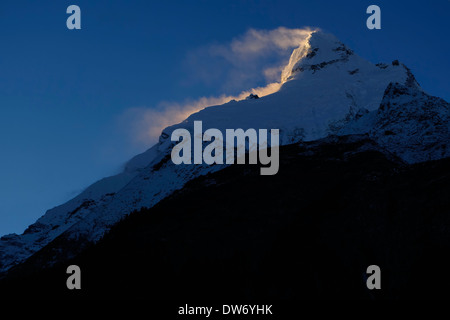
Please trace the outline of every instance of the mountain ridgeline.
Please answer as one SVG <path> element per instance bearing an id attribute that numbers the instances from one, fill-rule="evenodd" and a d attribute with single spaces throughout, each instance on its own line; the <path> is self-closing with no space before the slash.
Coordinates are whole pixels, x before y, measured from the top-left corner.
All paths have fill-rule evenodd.
<path id="1" fill-rule="evenodd" d="M 157 144 L 129 161 L 122 173 L 96 182 L 72 200 L 48 211 L 21 235 L 9 234 L 0 238 L 0 292 L 5 297 L 27 294 L 31 297 L 85 297 L 216 298 L 396 298 L 446 295 L 444 272 L 450 265 L 445 253 L 450 244 L 449 219 L 449 177 L 450 104 L 423 91 L 409 68 L 399 62 L 373 64 L 360 57 L 332 35 L 316 30 L 293 54 L 282 74 L 280 90 L 270 95 L 208 107 L 190 116 L 183 122 L 164 129 Z M 280 129 L 280 170 L 275 176 L 258 176 L 259 165 L 174 165 L 169 156 L 174 144 L 169 137 L 175 129 L 184 128 L 192 132 L 196 121 L 202 121 L 204 128 Z M 65 269 L 69 263 L 78 264 L 83 271 L 83 289 L 75 292 L 67 290 Z M 382 291 L 368 290 L 365 284 L 367 266 L 380 265 L 382 272 Z"/>

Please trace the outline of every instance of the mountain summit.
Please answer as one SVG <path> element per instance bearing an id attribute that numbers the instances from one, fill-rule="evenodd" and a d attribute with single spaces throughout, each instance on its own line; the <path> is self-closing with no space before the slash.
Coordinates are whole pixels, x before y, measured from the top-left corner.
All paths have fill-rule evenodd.
<path id="1" fill-rule="evenodd" d="M 188 117 L 185 121 L 164 129 L 157 144 L 129 161 L 122 173 L 96 182 L 70 201 L 48 211 L 21 235 L 11 234 L 3 236 L 0 240 L 0 274 L 19 264 L 42 249 L 48 248 L 47 255 L 53 258 L 42 262 L 43 267 L 74 256 L 90 243 L 98 241 L 112 226 L 129 214 L 144 207 L 150 208 L 196 177 L 223 169 L 226 165 L 174 165 L 170 160 L 170 153 L 174 144 L 170 139 L 171 132 L 179 127 L 193 131 L 194 121 L 202 120 L 204 129 L 215 128 L 222 130 L 230 128 L 280 129 L 280 144 L 287 144 L 316 140 L 332 135 L 366 134 L 380 146 L 380 150 L 395 155 L 407 163 L 437 159 L 449 156 L 446 145 L 449 140 L 449 104 L 441 99 L 429 96 L 420 87 L 409 69 L 399 62 L 372 64 L 357 55 L 334 36 L 320 31 L 311 33 L 306 42 L 293 51 L 289 63 L 283 70 L 281 79 L 282 85 L 279 91 L 261 98 L 232 101 L 222 105 L 208 107 Z"/>
<path id="2" fill-rule="evenodd" d="M 291 56 L 288 65 L 284 68 L 281 79 L 283 83 L 285 82 L 293 77 L 298 73 L 305 70 L 319 70 L 327 65 L 341 61 L 348 61 L 349 57 L 354 54 L 352 50 L 349 49 L 333 35 L 325 33 L 321 31 L 315 31 L 310 34 L 305 44 L 294 50 Z"/>
<path id="3" fill-rule="evenodd" d="M 383 97 L 386 88 L 391 82 L 405 84 L 409 83 L 410 73 L 408 69 L 400 63 L 375 65 L 363 59 L 357 55 L 334 36 L 321 31 L 311 32 L 305 43 L 293 51 L 288 65 L 284 68 L 281 78 L 282 86 L 279 91 L 256 101 L 232 101 L 224 105 L 209 107 L 194 114 L 181 123 L 164 129 L 162 138 L 169 137 L 172 130 L 182 127 L 192 129 L 194 120 L 202 120 L 205 127 L 217 128 L 222 130 L 228 128 L 280 128 L 283 143 L 294 142 L 297 138 L 298 132 L 302 131 L 302 139 L 313 140 L 321 138 L 330 133 L 330 125 L 344 118 L 349 114 L 363 108 L 370 111 L 378 108 Z"/>

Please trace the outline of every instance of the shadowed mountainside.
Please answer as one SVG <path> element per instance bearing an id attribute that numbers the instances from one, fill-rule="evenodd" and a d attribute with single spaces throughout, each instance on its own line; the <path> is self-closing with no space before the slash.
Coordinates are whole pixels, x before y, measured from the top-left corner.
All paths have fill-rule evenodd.
<path id="1" fill-rule="evenodd" d="M 331 137 L 314 142 L 284 146 L 280 148 L 280 170 L 276 176 L 261 176 L 257 165 L 238 165 L 192 180 L 184 187 L 152 208 L 133 213 L 117 225 L 97 244 L 89 246 L 76 258 L 41 271 L 39 261 L 51 259 L 48 248 L 40 251 L 25 263 L 11 270 L 8 277 L 0 282 L 0 296 L 4 298 L 19 297 L 42 298 L 135 298 L 168 299 L 272 299 L 329 298 L 333 299 L 432 298 L 450 297 L 447 288 L 450 282 L 445 276 L 450 267 L 449 251 L 450 247 L 450 159 L 408 165 L 383 150 L 365 136 Z M 70 291 L 66 288 L 66 267 L 71 264 L 80 265 L 82 272 L 82 290 Z M 382 291 L 366 290 L 366 268 L 373 264 L 380 265 L 382 274 Z"/>

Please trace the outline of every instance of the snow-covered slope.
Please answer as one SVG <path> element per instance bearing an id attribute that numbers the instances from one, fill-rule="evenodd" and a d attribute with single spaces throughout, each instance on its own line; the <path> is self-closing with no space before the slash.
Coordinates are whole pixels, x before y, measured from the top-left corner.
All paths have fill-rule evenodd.
<path id="1" fill-rule="evenodd" d="M 430 97 L 423 93 L 409 70 L 398 62 L 374 65 L 358 56 L 333 36 L 319 31 L 312 33 L 307 43 L 294 51 L 288 64 L 282 74 L 282 87 L 278 92 L 261 98 L 230 102 L 223 105 L 209 107 L 192 115 L 181 123 L 164 129 L 158 143 L 147 151 L 129 161 L 121 174 L 98 181 L 69 202 L 48 211 L 21 235 L 14 234 L 3 236 L 0 241 L 0 273 L 23 261 L 58 237 L 87 241 L 96 241 L 116 223 L 126 215 L 143 207 L 150 207 L 176 190 L 181 188 L 190 180 L 200 175 L 219 170 L 225 166 L 189 165 L 175 166 L 170 159 L 170 152 L 173 144 L 170 140 L 171 133 L 174 129 L 182 127 L 192 131 L 194 120 L 203 120 L 203 129 L 216 128 L 223 130 L 229 128 L 280 129 L 281 143 L 285 144 L 305 140 L 314 140 L 331 134 L 366 133 L 370 125 L 372 136 L 385 145 L 393 148 L 418 138 L 423 134 L 428 145 L 433 145 L 433 139 L 448 138 L 448 105 L 445 101 Z M 413 160 L 429 159 L 429 147 L 420 149 L 422 156 L 413 156 Z M 430 158 L 449 155 L 436 146 Z M 410 153 L 407 149 L 399 154 L 411 160 Z M 436 118 L 442 122 L 435 128 Z M 407 119 L 411 120 L 407 126 L 403 124 Z M 399 96 L 397 90 L 406 92 Z M 388 130 L 397 134 L 386 134 Z M 411 150 L 417 146 L 411 143 Z"/>
<path id="2" fill-rule="evenodd" d="M 380 145 L 406 162 L 411 163 L 440 159 L 450 156 L 450 113 L 450 104 L 442 99 L 428 95 L 415 85 L 407 84 L 391 83 L 386 90 L 380 107 L 376 110 L 370 112 L 363 109 L 351 116 L 350 120 L 336 133 L 341 134 L 367 134 Z"/>

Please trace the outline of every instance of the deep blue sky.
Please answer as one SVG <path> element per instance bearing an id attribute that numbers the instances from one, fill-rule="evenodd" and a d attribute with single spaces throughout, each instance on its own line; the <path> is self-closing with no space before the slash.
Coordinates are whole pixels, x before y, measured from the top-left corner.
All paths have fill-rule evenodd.
<path id="1" fill-rule="evenodd" d="M 422 87 L 430 93 L 450 100 L 449 63 L 450 0 L 412 1 L 299 1 L 195 1 L 115 1 L 111 0 L 37 1 L 4 0 L 0 5 L 0 235 L 12 232 L 20 233 L 48 209 L 65 201 L 99 178 L 117 172 L 122 164 L 134 154 L 145 150 L 145 146 L 135 146 L 118 120 L 125 110 L 135 107 L 153 107 L 164 101 L 179 102 L 204 96 L 238 93 L 219 84 L 220 79 L 210 83 L 195 80 L 195 68 L 186 67 L 187 56 L 211 44 L 228 43 L 251 28 L 268 30 L 283 26 L 288 28 L 319 27 L 334 34 L 361 56 L 373 62 L 389 62 L 397 58 L 411 68 Z M 366 27 L 366 8 L 371 4 L 380 5 L 382 12 L 382 30 L 369 31 Z M 72 4 L 80 5 L 82 13 L 82 30 L 67 30 L 66 25 L 66 8 Z M 263 77 L 250 84 L 265 84 Z"/>

